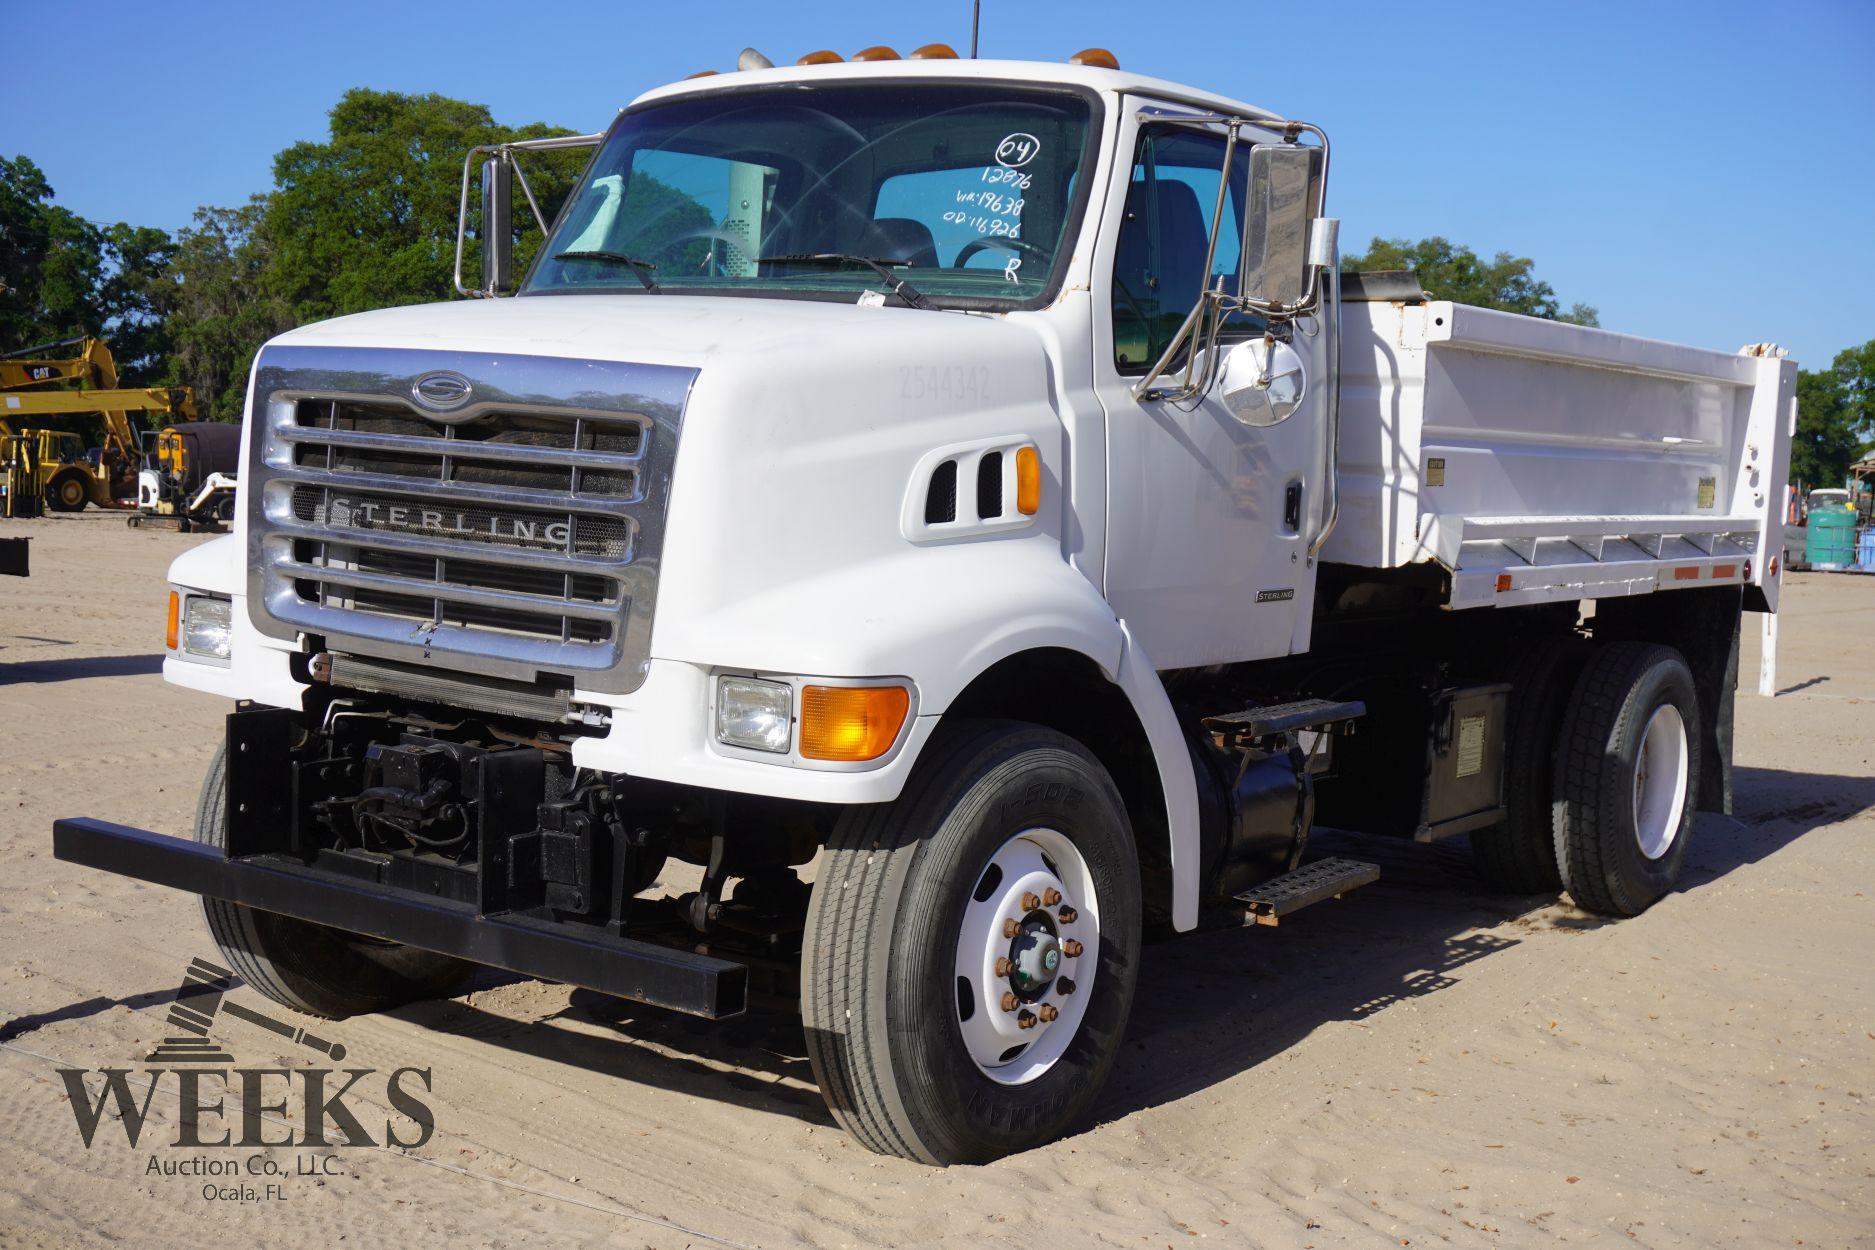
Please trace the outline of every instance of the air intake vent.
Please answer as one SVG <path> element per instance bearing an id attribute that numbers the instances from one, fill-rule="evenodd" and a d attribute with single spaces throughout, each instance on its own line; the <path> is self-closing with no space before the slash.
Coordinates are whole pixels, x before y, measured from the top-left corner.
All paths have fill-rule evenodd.
<path id="1" fill-rule="evenodd" d="M 939 464 L 932 474 L 925 503 L 924 520 L 927 525 L 947 523 L 956 520 L 956 502 L 958 469 L 956 460 L 948 460 Z"/>
<path id="2" fill-rule="evenodd" d="M 977 512 L 979 519 L 992 519 L 1001 516 L 1003 511 L 1002 467 L 1004 455 L 1000 452 L 990 452 L 982 456 L 978 463 L 977 478 Z"/>

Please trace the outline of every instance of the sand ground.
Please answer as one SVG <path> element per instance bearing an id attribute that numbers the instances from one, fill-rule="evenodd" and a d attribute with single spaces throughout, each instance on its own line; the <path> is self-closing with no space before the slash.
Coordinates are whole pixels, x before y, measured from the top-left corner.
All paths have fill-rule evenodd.
<path id="1" fill-rule="evenodd" d="M 91 513 L 4 526 L 34 536 L 34 577 L 0 587 L 0 1245 L 302 1245 L 939 1246 L 1434 1245 L 1875 1246 L 1875 578 L 1798 574 L 1787 583 L 1778 698 L 1739 694 L 1736 816 L 1701 816 L 1681 890 L 1637 920 L 1606 924 L 1551 898 L 1494 898 L 1469 876 L 1463 845 L 1362 847 L 1385 866 L 1381 884 L 1277 928 L 1187 938 L 1151 948 L 1134 1024 L 1113 1081 L 1079 1134 L 993 1166 L 937 1170 L 869 1155 L 842 1136 L 820 1104 L 795 1024 L 765 1019 L 709 1028 L 494 975 L 460 998 L 324 1027 L 349 1048 L 348 1066 L 431 1068 L 436 1133 L 420 1150 L 192 1149 L 172 1146 L 177 1101 L 156 1096 L 141 1149 L 107 1117 L 91 1149 L 82 1146 L 57 1068 L 136 1067 L 157 1041 L 184 962 L 215 953 L 191 897 L 53 861 L 48 831 L 55 816 L 84 814 L 184 834 L 225 705 L 163 684 L 159 674 L 166 563 L 200 538 L 127 530 L 119 517 Z M 151 1161 L 261 1157 L 285 1169 L 279 1197 L 208 1199 L 201 1178 L 149 1175 Z M 245 1062 L 305 1066 L 308 1053 L 248 1023 L 223 1021 L 216 1036 Z M 1742 667 L 1755 690 L 1755 637 Z M 293 1176 L 308 1161 L 333 1175 Z"/>

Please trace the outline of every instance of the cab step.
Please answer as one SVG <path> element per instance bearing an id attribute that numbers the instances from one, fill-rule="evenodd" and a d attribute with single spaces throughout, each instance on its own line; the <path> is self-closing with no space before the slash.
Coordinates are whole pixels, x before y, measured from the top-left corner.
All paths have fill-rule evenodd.
<path id="1" fill-rule="evenodd" d="M 1278 704 L 1252 707 L 1235 712 L 1203 718 L 1203 725 L 1213 732 L 1228 734 L 1243 740 L 1262 738 L 1278 734 L 1325 727 L 1359 718 L 1365 714 L 1365 704 L 1359 701 L 1340 701 L 1312 698 Z"/>
<path id="2" fill-rule="evenodd" d="M 1236 895 L 1236 900 L 1246 908 L 1246 922 L 1262 925 L 1277 925 L 1281 917 L 1317 902 L 1337 897 L 1376 881 L 1381 873 L 1378 864 L 1336 857 L 1311 862 Z"/>

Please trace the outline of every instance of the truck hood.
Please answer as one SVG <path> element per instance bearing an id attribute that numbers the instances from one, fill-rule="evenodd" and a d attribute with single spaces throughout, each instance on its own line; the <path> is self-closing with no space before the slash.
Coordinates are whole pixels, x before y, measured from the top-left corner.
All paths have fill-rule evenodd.
<path id="1" fill-rule="evenodd" d="M 940 350 L 945 361 L 966 358 L 974 351 L 1006 352 L 1013 341 L 1039 345 L 1024 316 L 993 316 L 810 300 L 646 294 L 525 297 L 458 301 L 392 308 L 331 319 L 293 330 L 273 340 L 280 345 L 480 351 L 644 363 L 701 368 L 726 355 L 741 359 L 837 354 L 842 360 L 868 353 L 933 363 L 928 349 Z"/>

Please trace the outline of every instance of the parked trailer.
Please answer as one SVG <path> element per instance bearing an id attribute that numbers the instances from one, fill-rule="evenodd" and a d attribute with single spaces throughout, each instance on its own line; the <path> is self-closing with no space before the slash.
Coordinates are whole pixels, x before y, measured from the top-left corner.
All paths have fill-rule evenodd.
<path id="1" fill-rule="evenodd" d="M 1584 908 L 1629 917 L 1674 887 L 1697 809 L 1728 808 L 1740 609 L 1774 612 L 1796 365 L 1765 345 L 1732 356 L 1429 299 L 1408 276 L 1340 278 L 1322 132 L 1231 99 L 1124 72 L 1093 51 L 1064 66 L 952 59 L 926 48 L 914 60 L 746 69 L 649 91 L 601 135 L 478 149 L 464 165 L 463 235 L 478 162 L 484 211 L 503 221 L 530 151 L 585 143 L 595 156 L 513 299 L 506 230 L 484 232 L 482 299 L 364 314 L 291 331 L 263 347 L 252 376 L 235 531 L 174 563 L 167 680 L 237 700 L 192 841 L 83 818 L 55 824 L 59 857 L 200 893 L 224 957 L 256 990 L 300 1011 L 337 1016 L 451 992 L 478 962 L 718 1019 L 758 1001 L 798 1001 L 817 1081 L 840 1123 L 868 1148 L 936 1163 L 989 1160 L 1069 1131 L 1095 1099 L 1127 1026 L 1144 939 L 1212 925 L 1275 924 L 1375 879 L 1374 863 L 1311 852 L 1314 825 L 1430 841 L 1466 833 L 1483 879 L 1516 895 L 1564 889 Z M 698 888 L 672 897 L 651 888 L 670 858 L 702 866 Z"/>

